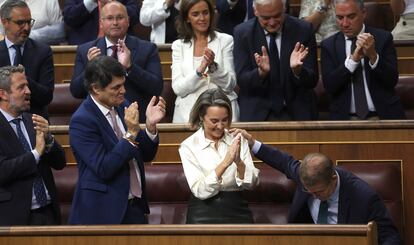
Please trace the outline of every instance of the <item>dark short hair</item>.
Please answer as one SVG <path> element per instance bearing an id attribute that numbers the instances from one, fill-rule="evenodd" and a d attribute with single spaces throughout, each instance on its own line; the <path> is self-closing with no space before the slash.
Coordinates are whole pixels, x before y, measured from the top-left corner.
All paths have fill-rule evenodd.
<path id="1" fill-rule="evenodd" d="M 190 23 L 187 22 L 190 9 L 196 4 L 203 1 L 207 3 L 210 14 L 210 20 L 208 32 L 209 36 L 212 41 L 216 36 L 214 31 L 215 31 L 214 21 L 215 11 L 213 5 L 210 0 L 181 0 L 180 5 L 180 9 L 179 14 L 176 19 L 176 23 L 175 23 L 178 35 L 179 38 L 184 39 L 184 42 L 190 42 L 190 41 L 195 35 Z"/>
<path id="2" fill-rule="evenodd" d="M 203 117 L 205 116 L 209 107 L 214 106 L 223 107 L 227 109 L 229 118 L 229 124 L 232 120 L 232 111 L 231 102 L 223 91 L 219 88 L 212 88 L 214 89 L 209 89 L 205 91 L 199 96 L 192 109 L 190 115 L 189 122 L 192 128 L 199 128 Z"/>
<path id="3" fill-rule="evenodd" d="M 29 8 L 26 2 L 22 0 L 7 0 L 1 5 L 0 10 L 0 17 L 3 19 L 8 19 L 10 18 L 10 14 L 13 8 L 17 7 L 22 8 Z"/>
<path id="4" fill-rule="evenodd" d="M 25 68 L 22 66 L 5 66 L 0 68 L 0 89 L 10 92 L 11 86 L 11 76 L 15 73 L 23 73 L 25 72 Z"/>
<path id="5" fill-rule="evenodd" d="M 335 4 L 340 3 L 345 3 L 350 1 L 354 1 L 357 5 L 362 11 L 365 7 L 364 4 L 364 0 L 335 0 L 334 2 Z"/>
<path id="6" fill-rule="evenodd" d="M 321 183 L 328 184 L 332 179 L 332 177 L 335 173 L 335 168 L 333 163 L 331 159 L 324 154 L 317 152 L 315 153 L 310 153 L 305 156 L 301 164 L 300 163 L 299 173 L 302 184 L 309 187 Z"/>
<path id="7" fill-rule="evenodd" d="M 126 74 L 125 70 L 121 64 L 117 60 L 110 56 L 97 56 L 88 62 L 85 69 L 84 78 L 84 85 L 87 91 L 91 92 L 91 85 L 94 84 L 101 88 L 104 88 L 110 84 L 113 78 L 113 76 L 118 77 L 122 77 Z"/>

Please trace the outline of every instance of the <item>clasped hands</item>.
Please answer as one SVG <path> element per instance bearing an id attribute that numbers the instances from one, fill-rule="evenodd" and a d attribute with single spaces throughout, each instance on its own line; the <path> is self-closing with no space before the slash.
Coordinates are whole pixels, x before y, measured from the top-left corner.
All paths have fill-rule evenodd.
<path id="1" fill-rule="evenodd" d="M 375 49 L 375 41 L 374 36 L 369 33 L 362 33 L 357 36 L 356 45 L 356 47 L 354 51 L 351 56 L 352 57 L 350 58 L 356 62 L 360 62 L 361 59 L 365 56 L 366 56 L 370 59 L 370 63 L 373 64 L 376 62 L 377 57 L 377 53 Z"/>
<path id="2" fill-rule="evenodd" d="M 32 114 L 32 119 L 36 133 L 36 144 L 35 149 L 41 156 L 45 152 L 46 146 L 46 144 L 53 142 L 53 136 L 50 134 L 49 129 L 49 124 L 47 120 L 41 116 L 36 114 Z"/>
<path id="3" fill-rule="evenodd" d="M 131 53 L 130 51 L 123 40 L 119 39 L 117 44 L 117 60 L 122 64 L 125 69 L 129 69 L 131 66 Z M 89 49 L 87 53 L 87 57 L 88 61 L 89 61 L 98 56 L 102 54 L 101 50 L 98 47 L 94 46 Z"/>

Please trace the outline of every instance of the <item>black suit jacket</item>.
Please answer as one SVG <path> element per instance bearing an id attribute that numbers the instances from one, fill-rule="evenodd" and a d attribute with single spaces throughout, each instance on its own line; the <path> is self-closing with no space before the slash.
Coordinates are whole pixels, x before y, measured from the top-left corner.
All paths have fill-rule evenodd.
<path id="1" fill-rule="evenodd" d="M 393 223 L 383 201 L 375 191 L 365 182 L 346 170 L 340 168 L 336 168 L 339 178 L 340 183 L 338 207 L 338 224 L 366 224 L 371 221 L 376 221 L 378 228 L 378 240 L 380 245 L 396 245 L 401 244 L 401 239 L 396 228 Z M 299 168 L 300 162 L 284 152 L 266 145 L 262 144 L 259 151 L 255 156 L 267 164 L 280 171 L 296 183 L 296 189 L 289 214 L 288 223 L 314 223 L 311 217 L 307 202 L 312 195 L 303 191 L 303 187 L 299 175 Z"/>
<path id="2" fill-rule="evenodd" d="M 364 66 L 367 83 L 372 99 L 374 105 L 380 119 L 405 119 L 405 114 L 401 102 L 394 89 L 398 81 L 398 77 L 397 58 L 391 33 L 383 30 L 373 28 L 366 26 L 365 32 L 372 34 L 375 40 L 375 49 L 379 56 L 379 60 L 375 69 L 370 68 L 368 57 L 364 58 Z M 321 42 L 321 62 L 323 82 L 330 99 L 330 117 L 334 120 L 344 120 L 349 119 L 352 89 L 351 88 L 351 81 L 352 73 L 345 67 L 344 63 L 346 59 L 345 44 L 345 38 L 342 32 L 337 33 Z"/>
<path id="3" fill-rule="evenodd" d="M 29 83 L 29 87 L 31 91 L 31 104 L 30 112 L 41 115 L 48 120 L 48 114 L 47 107 L 53 99 L 54 81 L 54 69 L 52 51 L 50 47 L 40 42 L 35 41 L 29 38 L 25 43 L 24 50 L 22 57 L 22 64 L 25 68 L 26 77 Z M 11 65 L 7 46 L 4 39 L 0 43 L 0 67 Z"/>
<path id="4" fill-rule="evenodd" d="M 311 120 L 317 118 L 316 97 L 313 89 L 316 85 L 318 80 L 318 76 L 316 46 L 315 38 L 311 24 L 285 14 L 281 44 L 280 59 L 280 77 L 287 109 L 292 120 Z M 275 91 L 272 90 L 272 84 L 268 75 L 263 81 L 259 77 L 258 71 L 254 56 L 254 52 L 261 54 L 261 46 L 268 47 L 264 31 L 256 17 L 237 26 L 234 31 L 234 61 L 238 84 L 240 88 L 239 96 L 240 114 L 240 121 L 264 121 L 273 109 L 271 101 Z M 290 67 L 290 56 L 296 42 L 300 42 L 304 45 L 309 48 L 309 53 L 304 62 L 299 78 L 295 77 Z"/>
<path id="5" fill-rule="evenodd" d="M 125 86 L 126 92 L 126 97 L 129 102 L 137 101 L 139 105 L 140 117 L 140 122 L 145 122 L 146 117 L 145 114 L 147 106 L 153 95 L 158 96 L 161 94 L 163 87 L 163 81 L 160 60 L 157 48 L 155 44 L 140 39 L 132 36 L 127 35 L 125 42 L 131 53 L 131 67 L 126 78 Z M 87 96 L 87 92 L 84 86 L 84 72 L 87 62 L 88 62 L 87 53 L 90 48 L 94 46 L 98 47 L 101 51 L 101 54 L 106 55 L 107 52 L 105 38 L 98 38 L 100 39 L 78 46 L 74 70 L 70 87 L 72 95 L 77 98 L 84 98 Z"/>
<path id="6" fill-rule="evenodd" d="M 33 153 L 25 151 L 16 134 L 1 112 L 0 115 L 0 208 L 0 225 L 27 225 L 29 220 L 32 197 L 32 192 L 33 182 L 36 172 L 39 171 L 42 177 L 51 198 L 55 217 L 60 222 L 60 212 L 55 184 L 50 167 L 60 170 L 66 166 L 66 161 L 64 151 L 56 141 L 49 152 L 42 155 L 37 166 Z M 23 120 L 31 142 L 31 146 L 35 146 L 35 132 L 30 113 L 23 113 Z"/>

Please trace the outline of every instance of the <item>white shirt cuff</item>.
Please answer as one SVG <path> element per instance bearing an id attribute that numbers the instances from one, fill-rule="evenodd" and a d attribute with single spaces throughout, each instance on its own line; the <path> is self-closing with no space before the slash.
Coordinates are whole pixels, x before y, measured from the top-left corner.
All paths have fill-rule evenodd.
<path id="1" fill-rule="evenodd" d="M 360 63 L 361 62 L 356 62 L 350 57 L 352 56 L 348 56 L 346 60 L 345 59 L 345 64 L 344 64 L 347 69 L 352 73 L 355 71 Z"/>
<path id="2" fill-rule="evenodd" d="M 375 69 L 378 63 L 379 59 L 379 55 L 377 53 L 376 61 L 372 66 L 370 62 L 368 62 L 371 68 L 371 69 Z"/>
<path id="3" fill-rule="evenodd" d="M 38 150 L 34 149 L 31 151 L 34 156 L 36 163 L 39 163 L 40 159 L 40 154 L 36 151 Z"/>
<path id="4" fill-rule="evenodd" d="M 156 139 L 158 132 L 155 133 L 157 134 L 153 134 L 148 131 L 148 129 L 145 129 L 147 134 L 149 138 L 153 141 Z"/>
<path id="5" fill-rule="evenodd" d="M 260 149 L 260 148 L 262 144 L 262 143 L 256 140 L 255 141 L 255 142 L 252 148 L 252 152 L 255 154 L 257 154 Z"/>

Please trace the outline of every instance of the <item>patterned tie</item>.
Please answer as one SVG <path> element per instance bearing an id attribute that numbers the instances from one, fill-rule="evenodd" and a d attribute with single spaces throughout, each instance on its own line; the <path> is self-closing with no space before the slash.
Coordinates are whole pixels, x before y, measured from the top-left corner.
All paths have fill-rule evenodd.
<path id="1" fill-rule="evenodd" d="M 269 53 L 270 69 L 270 74 L 272 90 L 272 106 L 277 114 L 278 113 L 283 109 L 284 104 L 284 100 L 283 89 L 281 84 L 280 73 L 280 66 L 279 53 L 278 48 L 276 44 L 276 38 L 278 34 L 279 33 L 269 33 L 270 40 L 269 45 Z"/>
<path id="2" fill-rule="evenodd" d="M 317 224 L 329 224 L 327 223 L 328 209 L 328 202 L 326 201 L 321 201 L 319 208 L 318 218 L 317 220 Z"/>
<path id="3" fill-rule="evenodd" d="M 11 46 L 15 49 L 16 53 L 13 64 L 13 66 L 19 66 L 17 65 L 22 64 L 22 58 L 21 49 L 21 45 L 16 44 Z"/>
<path id="4" fill-rule="evenodd" d="M 137 171 L 137 169 L 139 174 L 139 169 L 136 168 L 136 165 L 132 159 L 129 161 L 130 175 L 130 189 L 133 196 L 137 197 L 141 197 L 142 191 L 141 184 L 140 186 L 140 181 L 138 180 Z M 122 132 L 120 129 L 116 119 L 116 111 L 113 109 L 109 111 L 109 115 L 113 126 L 113 128 L 118 139 L 122 139 Z"/>
<path id="5" fill-rule="evenodd" d="M 369 112 L 365 90 L 363 75 L 363 71 L 361 63 L 360 63 L 357 68 L 352 75 L 352 80 L 354 91 L 355 104 L 355 108 L 357 116 L 361 119 L 365 119 L 367 116 Z M 352 41 L 351 48 L 351 53 L 353 53 L 356 48 L 356 38 L 352 38 L 351 41 Z"/>
<path id="6" fill-rule="evenodd" d="M 33 184 L 34 192 L 35 196 L 38 203 L 41 207 L 47 205 L 47 201 L 46 192 L 44 188 L 44 184 L 42 179 L 39 173 L 37 173 L 36 178 L 35 176 Z M 31 151 L 31 148 L 22 131 L 20 123 L 21 119 L 17 118 L 10 121 L 16 125 L 17 133 L 18 138 L 21 143 L 26 151 Z"/>

